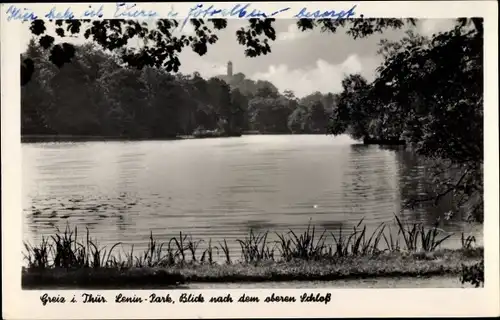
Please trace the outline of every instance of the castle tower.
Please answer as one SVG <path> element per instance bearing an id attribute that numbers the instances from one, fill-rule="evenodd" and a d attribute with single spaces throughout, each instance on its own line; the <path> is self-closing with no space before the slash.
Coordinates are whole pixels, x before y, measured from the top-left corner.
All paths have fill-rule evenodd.
<path id="1" fill-rule="evenodd" d="M 228 77 L 232 77 L 233 73 L 233 66 L 231 61 L 229 61 L 227 65 L 227 75 Z"/>

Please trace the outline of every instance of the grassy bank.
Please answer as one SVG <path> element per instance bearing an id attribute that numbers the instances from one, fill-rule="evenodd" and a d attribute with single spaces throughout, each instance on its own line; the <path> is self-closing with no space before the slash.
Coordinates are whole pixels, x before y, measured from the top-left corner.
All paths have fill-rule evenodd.
<path id="1" fill-rule="evenodd" d="M 26 267 L 22 270 L 22 283 L 24 288 L 143 288 L 167 288 L 191 282 L 240 282 L 333 280 L 355 278 L 386 277 L 415 277 L 422 276 L 460 274 L 464 268 L 475 266 L 483 260 L 483 248 L 474 248 L 474 238 L 462 236 L 462 248 L 458 250 L 440 249 L 440 245 L 450 237 L 436 227 L 428 228 L 418 224 L 406 225 L 396 218 L 397 235 L 386 232 L 390 225 L 382 224 L 369 236 L 366 232 L 366 227 L 361 227 L 361 222 L 348 231 L 343 230 L 327 235 L 327 231 L 318 234 L 315 228 L 310 226 L 300 235 L 292 231 L 277 235 L 279 240 L 274 242 L 267 241 L 268 233 L 257 234 L 251 231 L 245 239 L 239 239 L 241 259 L 237 261 L 232 260 L 226 240 L 213 244 L 209 240 L 204 250 L 198 250 L 201 243 L 181 233 L 162 245 L 151 235 L 146 251 L 134 253 L 133 246 L 128 250 L 122 249 L 120 242 L 109 248 L 99 247 L 87 231 L 83 240 L 78 240 L 78 229 L 66 230 L 42 241 L 37 245 L 25 244 Z"/>
<path id="2" fill-rule="evenodd" d="M 422 277 L 442 275 L 454 275 L 458 277 L 461 272 L 463 265 L 472 266 L 481 260 L 483 253 L 482 247 L 468 250 L 439 250 L 430 254 L 409 253 L 399 252 L 385 253 L 374 256 L 354 256 L 336 259 L 326 259 L 309 261 L 297 259 L 290 261 L 262 261 L 254 263 L 214 264 L 184 263 L 168 267 L 153 266 L 125 268 L 104 267 L 100 268 L 78 268 L 68 269 L 62 268 L 36 269 L 32 268 L 23 270 L 22 275 L 22 283 L 24 289 L 59 288 L 102 289 L 148 288 L 152 289 L 169 288 L 185 288 L 189 282 L 256 282 L 279 281 L 328 281 L 344 279 L 352 279 L 382 277 Z"/>

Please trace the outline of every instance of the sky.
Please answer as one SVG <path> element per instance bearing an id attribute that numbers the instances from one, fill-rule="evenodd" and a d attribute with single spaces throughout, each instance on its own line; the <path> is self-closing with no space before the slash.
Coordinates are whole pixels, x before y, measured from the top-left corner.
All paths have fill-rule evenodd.
<path id="1" fill-rule="evenodd" d="M 217 43 L 209 46 L 207 54 L 200 56 L 186 47 L 179 56 L 181 63 L 180 72 L 190 74 L 196 71 L 206 78 L 226 73 L 227 61 L 233 61 L 233 73 L 241 72 L 248 78 L 255 80 L 267 80 L 271 82 L 282 92 L 286 90 L 292 90 L 296 96 L 301 97 L 318 91 L 324 93 L 335 93 L 341 91 L 341 82 L 345 74 L 359 73 L 370 81 L 374 79 L 376 69 L 380 64 L 382 60 L 377 54 L 378 44 L 381 39 L 396 40 L 401 39 L 408 28 L 397 30 L 388 30 L 381 34 L 376 34 L 366 38 L 355 40 L 345 34 L 345 30 L 339 29 L 335 34 L 323 33 L 319 30 L 303 32 L 299 31 L 296 25 L 296 20 L 288 19 L 275 20 L 274 27 L 278 38 L 271 45 L 271 53 L 253 58 L 245 57 L 244 52 L 245 48 L 237 43 L 235 31 L 249 23 L 244 20 L 228 20 L 227 28 L 217 32 L 219 39 Z M 419 34 L 430 36 L 435 33 L 451 29 L 455 23 L 455 19 L 427 19 L 418 21 L 417 26 L 412 29 Z M 29 25 L 26 24 L 21 43 L 21 52 L 25 49 L 30 38 Z M 82 37 L 63 40 L 77 44 L 82 44 L 86 40 Z M 194 31 L 189 24 L 180 32 L 188 34 Z M 56 43 L 62 40 L 56 38 Z"/>

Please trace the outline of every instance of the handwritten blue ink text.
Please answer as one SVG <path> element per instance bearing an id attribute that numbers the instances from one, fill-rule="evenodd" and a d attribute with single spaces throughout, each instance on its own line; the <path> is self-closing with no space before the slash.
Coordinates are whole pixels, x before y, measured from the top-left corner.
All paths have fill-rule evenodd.
<path id="1" fill-rule="evenodd" d="M 205 8 L 203 4 L 198 4 L 191 8 L 181 27 L 182 29 L 189 19 L 198 18 L 202 19 L 217 16 L 225 17 L 229 16 L 231 17 L 246 18 L 266 18 L 274 16 L 281 12 L 289 10 L 291 8 L 284 8 L 269 14 L 259 9 L 254 9 L 250 10 L 250 4 L 248 3 L 244 5 L 240 4 L 236 4 L 233 8 L 229 9 L 218 9 L 211 5 Z"/>
<path id="2" fill-rule="evenodd" d="M 64 12 L 56 11 L 56 7 L 53 7 L 45 16 L 45 18 L 49 19 L 60 20 L 70 20 L 74 18 L 74 14 L 72 13 L 71 8 L 67 8 Z"/>
<path id="3" fill-rule="evenodd" d="M 8 21 L 14 20 L 29 21 L 35 20 L 38 18 L 37 17 L 31 9 L 26 9 L 28 8 L 21 9 L 12 5 L 7 9 L 6 14 L 8 15 L 7 20 Z"/>
<path id="4" fill-rule="evenodd" d="M 150 18 L 158 16 L 156 11 L 147 11 L 137 8 L 136 9 L 137 5 L 132 3 L 116 3 L 116 9 L 114 15 L 114 17 L 118 17 L 139 18 Z"/>
<path id="5" fill-rule="evenodd" d="M 346 11 L 343 10 L 339 11 L 332 10 L 328 11 L 323 11 L 319 10 L 312 12 L 308 11 L 307 7 L 302 8 L 300 12 L 293 17 L 298 18 L 307 18 L 311 19 L 318 18 L 341 19 L 346 19 L 355 16 L 355 14 L 354 10 L 356 7 L 356 5 Z"/>
<path id="6" fill-rule="evenodd" d="M 268 12 L 260 9 L 253 4 L 249 3 L 237 4 L 228 8 L 218 8 L 213 5 L 206 5 L 199 3 L 192 7 L 181 25 L 181 30 L 190 19 L 202 19 L 218 17 L 234 17 L 247 19 L 252 18 L 268 18 L 273 17 L 282 12 L 290 10 L 290 7 L 285 7 L 273 12 Z M 347 10 L 315 10 L 304 7 L 293 17 L 299 19 L 303 18 L 312 19 L 324 18 L 329 19 L 348 19 L 356 16 L 355 10 L 357 5 L 355 5 Z M 113 18 L 148 18 L 159 17 L 158 12 L 151 10 L 144 10 L 134 3 L 117 2 Z M 26 8 L 21 8 L 11 5 L 6 12 L 8 21 L 15 20 L 29 21 L 38 19 L 37 15 L 30 9 Z M 64 10 L 58 10 L 55 6 L 43 16 L 47 19 L 56 20 L 62 19 L 67 20 L 75 19 L 75 15 L 72 11 L 72 7 L 68 7 Z M 104 9 L 104 5 L 94 7 L 90 4 L 87 9 L 81 13 L 81 18 L 101 18 L 105 16 Z M 178 17 L 179 13 L 171 6 L 170 10 L 167 14 L 167 17 L 172 18 Z"/>
<path id="7" fill-rule="evenodd" d="M 169 12 L 168 11 L 167 17 L 171 18 L 176 17 L 178 16 L 178 12 L 174 10 L 174 8 L 172 5 Z"/>
<path id="8" fill-rule="evenodd" d="M 85 10 L 83 14 L 84 17 L 94 18 L 96 17 L 101 18 L 104 16 L 103 9 L 103 5 L 102 5 L 96 10 L 90 5 L 89 4 L 89 9 Z"/>

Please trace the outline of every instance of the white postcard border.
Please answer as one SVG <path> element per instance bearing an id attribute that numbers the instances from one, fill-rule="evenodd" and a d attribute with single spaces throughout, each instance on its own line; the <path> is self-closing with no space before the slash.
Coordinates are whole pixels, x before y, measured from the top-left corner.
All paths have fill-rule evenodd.
<path id="1" fill-rule="evenodd" d="M 127 304 L 67 304 L 41 306 L 40 295 L 46 291 L 21 291 L 20 271 L 22 263 L 21 220 L 21 157 L 20 128 L 19 21 L 8 21 L 5 12 L 10 4 L 2 4 L 1 15 L 1 45 L 2 103 L 1 107 L 2 137 L 2 289 L 3 317 L 7 319 L 25 319 L 48 318 L 55 319 L 102 318 L 173 318 L 284 317 L 330 317 L 387 316 L 499 316 L 499 240 L 498 123 L 498 7 L 496 1 L 459 1 L 385 2 L 294 2 L 254 3 L 255 8 L 272 12 L 285 6 L 293 8 L 276 16 L 275 19 L 288 19 L 305 7 L 314 10 L 347 10 L 355 4 L 357 14 L 362 14 L 366 17 L 403 17 L 428 18 L 484 17 L 485 69 L 485 109 L 484 113 L 485 157 L 485 211 L 484 232 L 485 254 L 485 287 L 480 289 L 396 289 L 252 290 L 189 290 L 203 293 L 206 297 L 230 292 L 234 299 L 243 293 L 264 297 L 272 292 L 297 296 L 304 292 L 330 292 L 333 300 L 328 304 L 247 303 L 213 304 Z M 89 4 L 63 4 L 37 3 L 33 4 L 14 4 L 40 12 L 48 12 L 54 5 L 58 8 L 70 7 L 76 12 L 83 12 Z M 145 10 L 154 10 L 161 14 L 167 14 L 173 6 L 168 3 L 138 3 Z M 176 10 L 185 17 L 194 3 L 174 3 Z M 64 290 L 60 291 L 46 290 L 52 295 L 60 294 L 69 297 L 84 291 Z M 86 290 L 85 292 L 99 293 L 111 300 L 119 291 L 96 291 Z M 105 18 L 113 18 L 115 3 L 106 3 Z M 170 290 L 170 294 L 175 298 L 188 290 Z M 143 290 L 142 292 L 165 294 L 166 290 Z M 228 8 L 236 3 L 212 3 Z"/>

